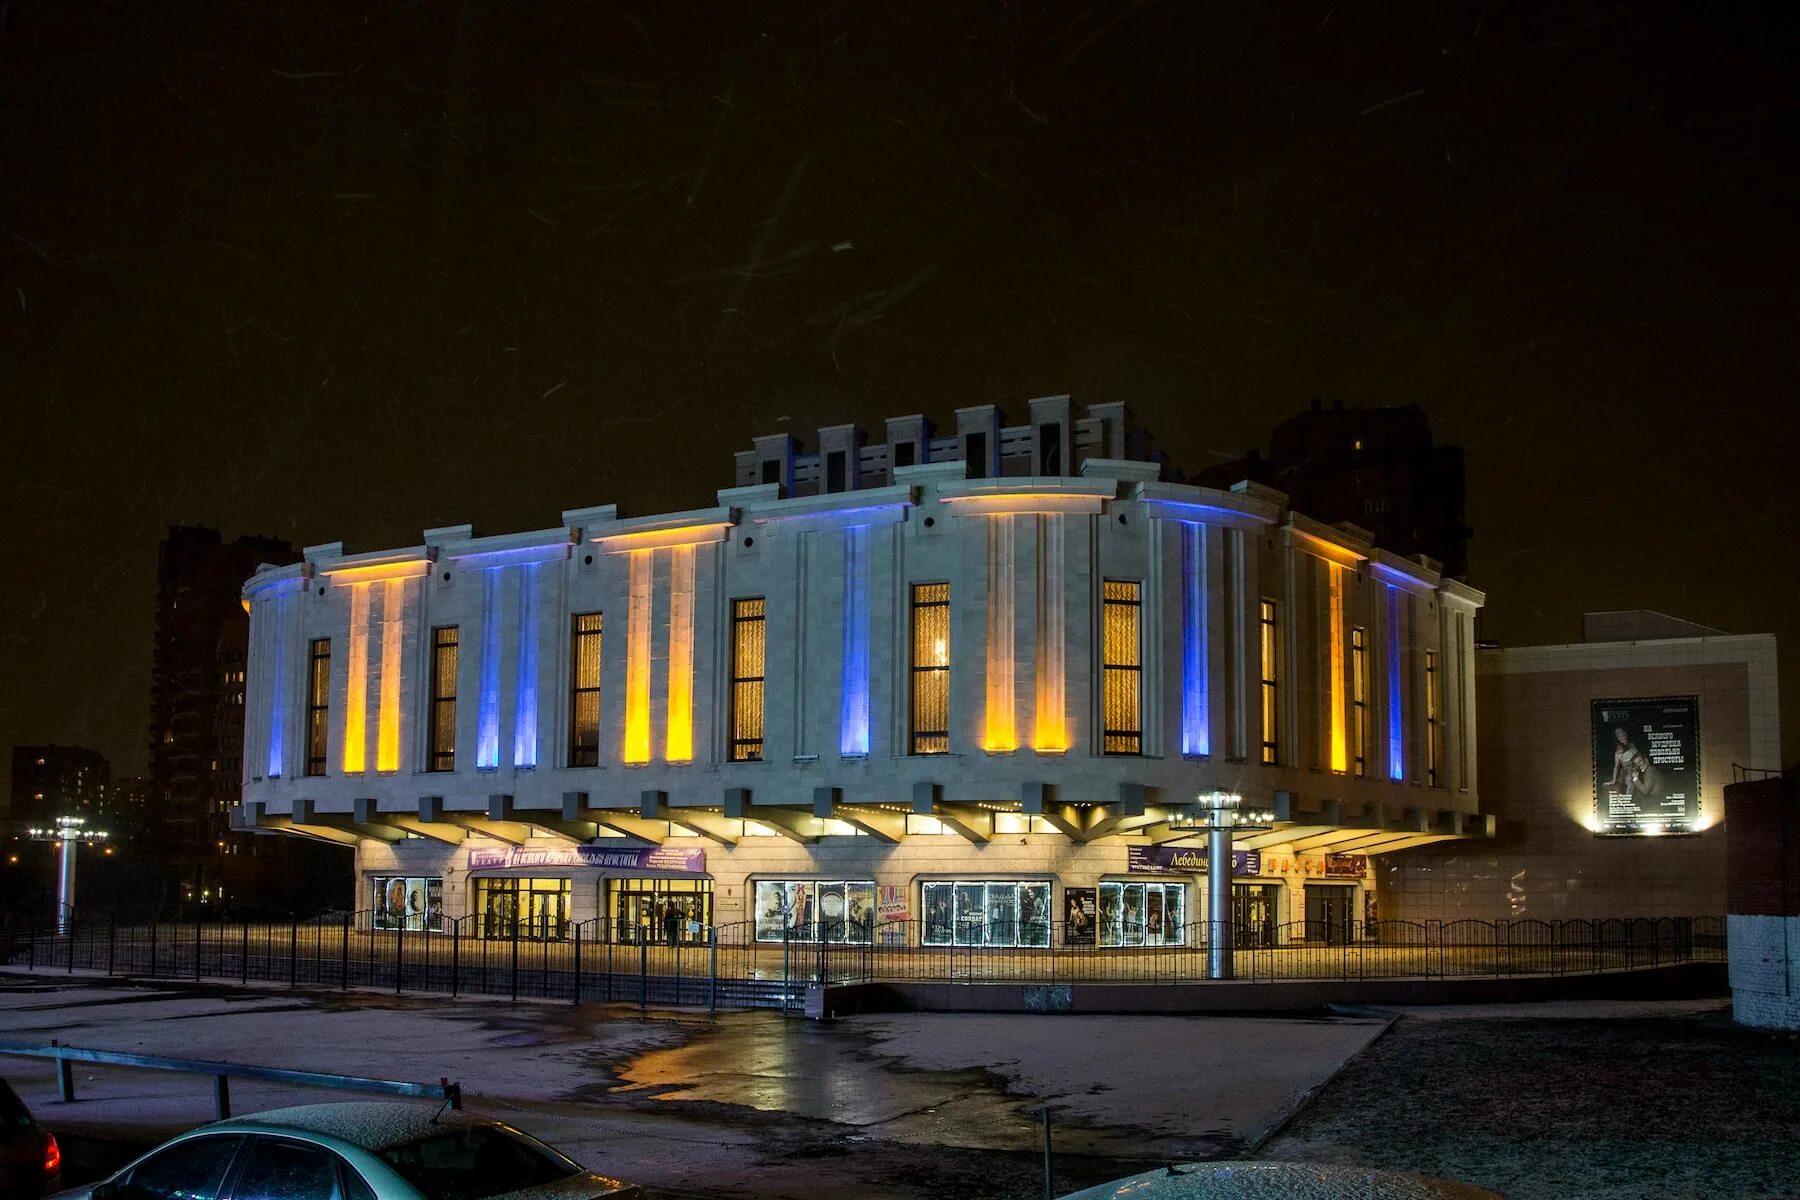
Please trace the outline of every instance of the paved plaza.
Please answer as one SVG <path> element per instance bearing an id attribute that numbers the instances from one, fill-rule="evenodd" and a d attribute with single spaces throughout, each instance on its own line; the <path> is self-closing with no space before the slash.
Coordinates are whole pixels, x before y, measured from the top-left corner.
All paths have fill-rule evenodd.
<path id="1" fill-rule="evenodd" d="M 501 1116 L 561 1146 L 594 1167 L 645 1183 L 654 1197 L 747 1200 L 1042 1196 L 1039 1113 L 1051 1106 L 1058 1190 L 1072 1190 L 1173 1161 L 1241 1157 L 1383 1167 L 1458 1179 L 1521 1200 L 1581 1197 L 1782 1197 L 1800 1194 L 1800 1052 L 1793 1041 L 1731 1026 L 1723 1002 L 1581 1002 L 1429 1008 L 1311 1018 L 1139 1017 L 914 1014 L 811 1023 L 769 1012 L 705 1013 L 414 997 L 19 977 L 0 977 L 0 1037 L 415 1080 L 459 1079 L 474 1110 Z M 59 1104 L 50 1064 L 10 1058 L 0 1065 L 49 1126 L 75 1135 L 152 1140 L 211 1118 L 211 1091 L 206 1078 L 78 1067 L 76 1103 Z M 237 1111 L 329 1098 L 331 1094 L 240 1081 L 232 1087 Z"/>

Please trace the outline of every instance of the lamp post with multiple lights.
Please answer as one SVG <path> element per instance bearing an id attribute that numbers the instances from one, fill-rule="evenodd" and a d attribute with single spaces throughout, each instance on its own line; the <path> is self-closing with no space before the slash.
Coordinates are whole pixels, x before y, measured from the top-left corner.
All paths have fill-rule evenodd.
<path id="1" fill-rule="evenodd" d="M 79 843 L 101 843 L 109 837 L 106 831 L 88 828 L 85 817 L 63 816 L 55 818 L 52 825 L 27 829 L 29 840 L 52 843 L 60 847 L 57 918 L 56 925 L 58 935 L 67 935 L 73 927 L 77 860 L 75 852 Z"/>
<path id="2" fill-rule="evenodd" d="M 1215 792 L 1200 794 L 1185 820 L 1171 821 L 1172 826 L 1208 836 L 1207 887 L 1210 931 L 1207 956 L 1207 978 L 1213 980 L 1231 980 L 1234 974 L 1232 921 L 1233 834 L 1265 832 L 1273 828 L 1273 812 L 1244 809 L 1241 795 Z"/>

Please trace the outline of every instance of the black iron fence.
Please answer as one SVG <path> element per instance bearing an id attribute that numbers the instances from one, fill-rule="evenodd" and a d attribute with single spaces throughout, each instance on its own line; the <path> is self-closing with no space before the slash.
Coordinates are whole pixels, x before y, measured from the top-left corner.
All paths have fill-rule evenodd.
<path id="1" fill-rule="evenodd" d="M 205 921 L 141 924 L 101 920 L 77 922 L 66 932 L 32 926 L 0 928 L 0 961 L 37 970 L 90 971 L 114 976 L 272 983 L 294 987 L 379 988 L 399 993 L 488 995 L 581 1002 L 629 1002 L 645 1006 L 786 1007 L 801 1003 L 808 985 L 880 981 L 976 983 L 1168 983 L 1206 980 L 1211 937 L 1230 937 L 1237 980 L 1337 980 L 1579 974 L 1725 959 L 1725 933 L 1721 918 L 1309 923 L 1222 928 L 1204 923 L 1160 925 L 903 921 L 861 926 L 824 924 L 802 931 L 744 922 L 686 930 L 670 941 L 647 940 L 642 925 L 599 919 L 547 927 L 487 923 L 479 916 L 395 925 L 382 913 L 366 911 L 285 923 Z"/>

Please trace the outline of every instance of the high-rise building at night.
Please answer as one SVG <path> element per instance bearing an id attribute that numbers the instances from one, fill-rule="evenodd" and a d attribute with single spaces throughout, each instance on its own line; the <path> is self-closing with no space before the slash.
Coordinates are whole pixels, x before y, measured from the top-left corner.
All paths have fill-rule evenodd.
<path id="1" fill-rule="evenodd" d="M 275 538 L 241 537 L 227 543 L 216 529 L 172 526 L 159 551 L 151 697 L 149 814 L 154 834 L 179 872 L 183 898 L 197 899 L 214 892 L 222 879 L 244 875 L 224 860 L 252 852 L 252 840 L 231 835 L 229 815 L 240 788 L 248 621 L 240 596 L 243 582 L 263 564 L 287 564 L 300 557 L 290 544 Z"/>
<path id="2" fill-rule="evenodd" d="M 1280 423 L 1273 432 L 1267 457 L 1253 449 L 1246 457 L 1199 471 L 1189 482 L 1224 488 L 1245 479 L 1282 491 L 1296 509 L 1326 523 L 1348 522 L 1372 533 L 1374 545 L 1409 558 L 1422 553 L 1439 563 L 1445 576 L 1464 579 L 1468 571 L 1467 544 L 1473 532 L 1466 523 L 1463 451 L 1458 447 L 1436 445 L 1426 413 L 1418 406 L 1347 408 L 1340 402 L 1327 407 L 1315 399 L 1310 409 Z"/>
<path id="3" fill-rule="evenodd" d="M 13 748 L 9 817 L 12 822 L 47 822 L 61 816 L 81 816 L 91 821 L 105 817 L 110 783 L 109 761 L 96 750 L 75 746 L 43 745 L 21 745 Z"/>

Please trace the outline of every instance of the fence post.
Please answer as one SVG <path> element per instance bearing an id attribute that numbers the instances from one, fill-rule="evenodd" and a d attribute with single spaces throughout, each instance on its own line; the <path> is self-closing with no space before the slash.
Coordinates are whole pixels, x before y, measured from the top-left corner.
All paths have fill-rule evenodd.
<path id="1" fill-rule="evenodd" d="M 458 918 L 452 921 L 452 939 L 451 990 L 452 999 L 459 995 L 460 951 L 460 934 L 462 919 Z"/>
<path id="2" fill-rule="evenodd" d="M 35 905 L 32 910 L 28 927 L 28 969 L 35 970 L 36 921 L 36 910 Z"/>
<path id="3" fill-rule="evenodd" d="M 578 1007 L 581 1001 L 581 923 L 576 921 L 573 925 L 573 962 L 572 1005 Z"/>
<path id="4" fill-rule="evenodd" d="M 153 913 L 150 929 L 150 943 L 149 976 L 154 977 L 157 971 L 157 937 L 159 913 Z"/>
<path id="5" fill-rule="evenodd" d="M 512 921 L 511 938 L 511 999 L 515 1006 L 518 998 L 519 933 L 519 925 L 516 915 Z"/>
<path id="6" fill-rule="evenodd" d="M 641 936 L 639 941 L 640 949 L 640 995 L 639 1000 L 641 1009 L 647 1007 L 647 972 L 648 940 L 647 936 Z"/>
<path id="7" fill-rule="evenodd" d="M 403 946 L 404 929 L 406 921 L 406 914 L 404 910 L 396 927 L 395 934 L 396 953 L 395 958 L 395 994 L 399 995 L 402 991 L 402 978 L 404 961 Z"/>
<path id="8" fill-rule="evenodd" d="M 710 957 L 709 1012 L 715 1014 L 717 1010 L 718 976 L 718 927 L 708 927 L 710 946 Z"/>
<path id="9" fill-rule="evenodd" d="M 116 952 L 116 914 L 109 917 L 108 927 L 109 931 L 107 965 L 107 973 L 109 977 L 113 975 L 114 971 Z"/>
<path id="10" fill-rule="evenodd" d="M 249 924 L 246 920 L 241 926 L 242 931 L 240 960 L 241 974 L 241 983 L 247 984 L 248 976 L 249 942 Z"/>
<path id="11" fill-rule="evenodd" d="M 354 918 L 353 914 L 347 913 L 343 922 L 341 934 L 340 969 L 340 989 L 347 990 L 348 984 L 349 948 L 351 925 Z"/>
<path id="12" fill-rule="evenodd" d="M 72 916 L 69 923 L 67 958 L 67 974 L 72 975 L 74 967 L 75 945 L 79 928 Z"/>
<path id="13" fill-rule="evenodd" d="M 289 955 L 289 985 L 292 990 L 297 984 L 297 930 L 298 926 L 297 917 L 293 917 L 291 921 Z"/>
<path id="14" fill-rule="evenodd" d="M 201 919 L 197 912 L 195 919 L 194 931 L 195 961 L 195 980 L 201 979 L 202 933 Z"/>
<path id="15" fill-rule="evenodd" d="M 609 1003 L 613 1000 L 614 940 L 614 931 L 609 925 L 607 929 L 606 952 L 606 999 Z"/>

